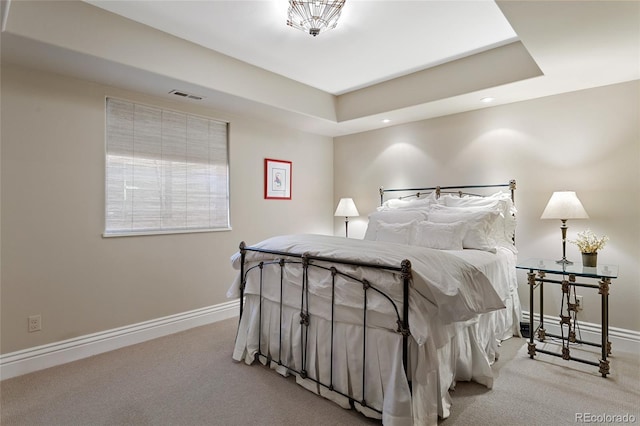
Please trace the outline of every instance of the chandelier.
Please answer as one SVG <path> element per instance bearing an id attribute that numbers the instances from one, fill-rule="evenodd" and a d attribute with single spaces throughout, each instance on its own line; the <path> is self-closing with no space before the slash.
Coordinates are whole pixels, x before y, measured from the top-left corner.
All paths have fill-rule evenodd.
<path id="1" fill-rule="evenodd" d="M 315 37 L 322 32 L 335 28 L 341 12 L 346 0 L 289 0 L 289 4 L 287 25 L 301 30 L 307 32 Z"/>

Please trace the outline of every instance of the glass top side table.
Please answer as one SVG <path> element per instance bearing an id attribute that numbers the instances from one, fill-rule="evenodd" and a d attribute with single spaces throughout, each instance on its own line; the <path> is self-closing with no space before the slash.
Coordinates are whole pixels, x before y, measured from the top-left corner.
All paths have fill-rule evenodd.
<path id="1" fill-rule="evenodd" d="M 573 274 L 577 276 L 595 278 L 606 277 L 613 279 L 618 277 L 618 265 L 604 264 L 594 267 L 586 267 L 579 263 L 567 264 L 559 263 L 554 260 L 538 258 L 531 258 L 517 264 L 517 269 L 530 269 L 552 273 L 558 273 Z"/>
<path id="2" fill-rule="evenodd" d="M 558 263 L 554 260 L 538 258 L 532 258 L 518 263 L 515 268 L 527 270 L 530 300 L 530 333 L 528 347 L 528 355 L 533 359 L 537 352 L 562 357 L 563 359 L 576 361 L 597 366 L 602 376 L 606 377 L 609 373 L 609 362 L 607 358 L 611 353 L 611 344 L 608 339 L 608 299 L 611 280 L 618 277 L 618 265 L 602 264 L 595 267 L 586 267 L 579 263 L 568 264 Z M 601 297 L 601 344 L 577 339 L 576 332 L 578 305 L 575 291 L 576 287 L 597 289 Z M 545 283 L 562 286 L 562 299 L 560 317 L 561 335 L 556 335 L 546 332 L 544 325 L 544 312 L 543 295 Z M 601 359 L 597 362 L 571 356 L 570 344 L 578 343 L 601 347 Z M 562 341 L 562 354 L 535 347 L 534 338 L 534 333 L 539 341 L 544 342 L 547 336 L 554 337 Z M 534 291 L 537 287 L 539 294 L 539 326 L 534 331 Z M 577 277 L 582 280 L 591 282 L 578 282 Z"/>

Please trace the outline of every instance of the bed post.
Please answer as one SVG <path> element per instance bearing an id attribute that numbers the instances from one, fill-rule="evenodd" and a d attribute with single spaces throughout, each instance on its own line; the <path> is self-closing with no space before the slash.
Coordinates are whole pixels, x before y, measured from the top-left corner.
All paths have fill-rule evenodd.
<path id="1" fill-rule="evenodd" d="M 407 258 L 401 262 L 401 270 L 403 282 L 403 315 L 400 331 L 403 337 L 403 365 L 408 382 L 411 388 L 411 382 L 408 370 L 408 337 L 410 336 L 409 321 L 409 287 L 411 276 L 411 263 Z"/>
<path id="2" fill-rule="evenodd" d="M 509 181 L 509 187 L 511 194 L 511 199 L 514 204 L 515 202 L 515 197 L 516 181 L 517 180 L 513 179 Z"/>
<path id="3" fill-rule="evenodd" d="M 244 274 L 245 261 L 246 253 L 246 245 L 244 241 L 242 241 L 239 246 L 241 256 L 240 275 L 240 299 L 239 303 L 240 309 L 240 314 L 239 319 L 242 320 L 243 308 L 244 292 L 246 281 Z"/>
<path id="4" fill-rule="evenodd" d="M 511 200 L 513 204 L 514 206 L 515 204 L 515 196 L 516 184 L 516 180 L 512 178 L 509 182 L 509 187 L 511 195 Z M 512 237 L 512 241 L 515 246 L 515 231 Z M 512 217 L 516 215 L 512 213 Z"/>
<path id="5" fill-rule="evenodd" d="M 308 336 L 310 320 L 309 309 L 309 293 L 308 270 L 310 262 L 310 254 L 306 252 L 301 255 L 303 269 L 300 308 L 300 322 L 301 326 L 300 337 L 301 360 L 300 377 L 306 379 L 308 375 L 307 365 L 308 353 Z"/>

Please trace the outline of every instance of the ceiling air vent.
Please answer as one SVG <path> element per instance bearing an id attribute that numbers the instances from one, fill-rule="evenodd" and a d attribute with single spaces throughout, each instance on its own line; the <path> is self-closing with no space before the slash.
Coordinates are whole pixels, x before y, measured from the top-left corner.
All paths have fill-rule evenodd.
<path id="1" fill-rule="evenodd" d="M 180 97 L 196 100 L 202 100 L 203 98 L 204 97 L 177 90 L 171 90 L 168 94 L 173 94 Z"/>

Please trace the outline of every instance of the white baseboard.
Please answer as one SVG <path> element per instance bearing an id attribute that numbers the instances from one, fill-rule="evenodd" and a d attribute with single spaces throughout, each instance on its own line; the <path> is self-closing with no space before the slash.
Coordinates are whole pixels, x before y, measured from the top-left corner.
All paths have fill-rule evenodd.
<path id="1" fill-rule="evenodd" d="M 609 340 L 612 345 L 612 355 L 617 351 L 640 354 L 640 332 L 613 327 L 609 327 Z M 585 322 L 578 320 L 579 327 L 582 338 L 584 340 L 596 343 L 600 343 L 601 339 L 601 325 L 592 323 Z M 561 334 L 559 316 L 548 315 L 544 315 L 544 325 L 546 330 L 554 334 Z M 528 323 L 529 321 L 529 311 L 522 311 L 522 321 Z M 536 313 L 534 318 L 537 324 L 538 314 Z"/>
<path id="2" fill-rule="evenodd" d="M 0 356 L 0 379 L 3 380 L 36 371 L 77 360 L 178 332 L 238 316 L 239 312 L 239 299 L 220 304 L 118 328 L 18 351 Z"/>

